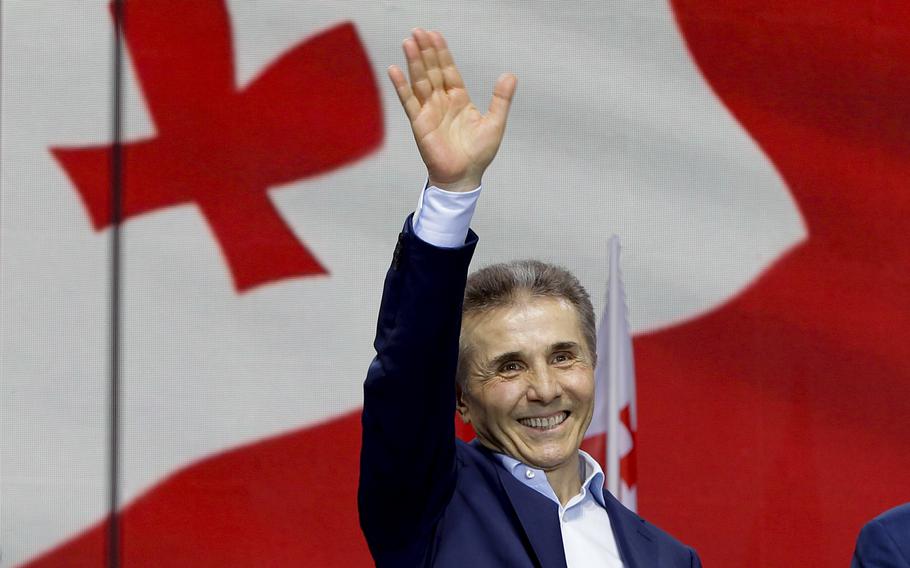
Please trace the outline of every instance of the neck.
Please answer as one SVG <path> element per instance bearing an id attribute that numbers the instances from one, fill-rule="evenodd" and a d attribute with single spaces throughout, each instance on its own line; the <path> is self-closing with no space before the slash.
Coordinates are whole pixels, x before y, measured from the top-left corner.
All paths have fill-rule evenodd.
<path id="1" fill-rule="evenodd" d="M 580 463 L 578 455 L 576 452 L 575 459 L 571 459 L 557 469 L 546 471 L 547 480 L 562 505 L 565 506 L 567 502 L 581 491 L 582 481 Z"/>

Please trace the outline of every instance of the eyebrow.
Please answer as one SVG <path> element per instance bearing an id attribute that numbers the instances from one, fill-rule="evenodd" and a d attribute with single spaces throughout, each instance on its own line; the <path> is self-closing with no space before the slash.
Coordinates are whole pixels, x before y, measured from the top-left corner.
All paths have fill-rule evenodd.
<path id="1" fill-rule="evenodd" d="M 571 351 L 577 349 L 579 346 L 578 342 L 567 341 L 563 342 L 559 342 L 551 345 L 550 350 L 551 352 L 560 351 Z"/>

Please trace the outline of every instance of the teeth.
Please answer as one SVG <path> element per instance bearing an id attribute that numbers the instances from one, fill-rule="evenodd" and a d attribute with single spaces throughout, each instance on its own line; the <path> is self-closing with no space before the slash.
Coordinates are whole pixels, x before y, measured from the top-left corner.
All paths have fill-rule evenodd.
<path id="1" fill-rule="evenodd" d="M 529 427 L 546 430 L 554 428 L 565 420 L 568 414 L 567 412 L 561 412 L 546 418 L 539 418 L 537 417 L 520 419 L 519 422 Z"/>

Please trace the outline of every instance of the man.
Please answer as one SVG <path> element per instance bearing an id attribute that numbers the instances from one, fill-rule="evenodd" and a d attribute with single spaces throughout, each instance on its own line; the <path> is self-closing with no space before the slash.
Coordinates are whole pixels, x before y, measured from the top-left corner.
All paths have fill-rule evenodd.
<path id="1" fill-rule="evenodd" d="M 442 35 L 416 28 L 403 45 L 410 81 L 397 66 L 388 71 L 408 118 L 429 177 L 414 215 L 406 220 L 385 283 L 375 344 L 377 354 L 366 377 L 359 496 L 361 524 L 377 566 L 561 567 L 608 566 L 618 567 L 701 566 L 694 552 L 625 508 L 603 489 L 603 473 L 596 461 L 579 449 L 593 411 L 595 350 L 593 309 L 588 295 L 574 277 L 562 269 L 531 260 L 488 267 L 467 278 L 467 270 L 478 237 L 468 229 L 484 173 L 499 148 L 517 78 L 508 74 L 499 77 L 486 116 L 472 105 Z M 463 419 L 474 426 L 478 438 L 469 445 L 455 439 L 452 416 L 456 406 Z"/>
<path id="2" fill-rule="evenodd" d="M 853 559 L 851 564 L 851 568 L 910 568 L 910 502 L 884 512 L 868 522 L 862 529 L 857 540 Z"/>

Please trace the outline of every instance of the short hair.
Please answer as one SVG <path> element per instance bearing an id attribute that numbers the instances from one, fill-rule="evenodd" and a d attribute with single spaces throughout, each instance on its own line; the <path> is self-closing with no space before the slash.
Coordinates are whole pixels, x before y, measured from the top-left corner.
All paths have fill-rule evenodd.
<path id="1" fill-rule="evenodd" d="M 463 320 L 472 314 L 487 312 L 496 308 L 514 305 L 523 297 L 544 297 L 565 299 L 576 310 L 586 345 L 592 358 L 592 363 L 596 362 L 596 338 L 594 310 L 589 294 L 574 275 L 564 268 L 537 260 L 526 259 L 494 264 L 475 271 L 467 278 L 462 315 Z M 466 378 L 466 361 L 469 351 L 462 334 L 459 344 L 457 380 L 464 387 Z"/>

